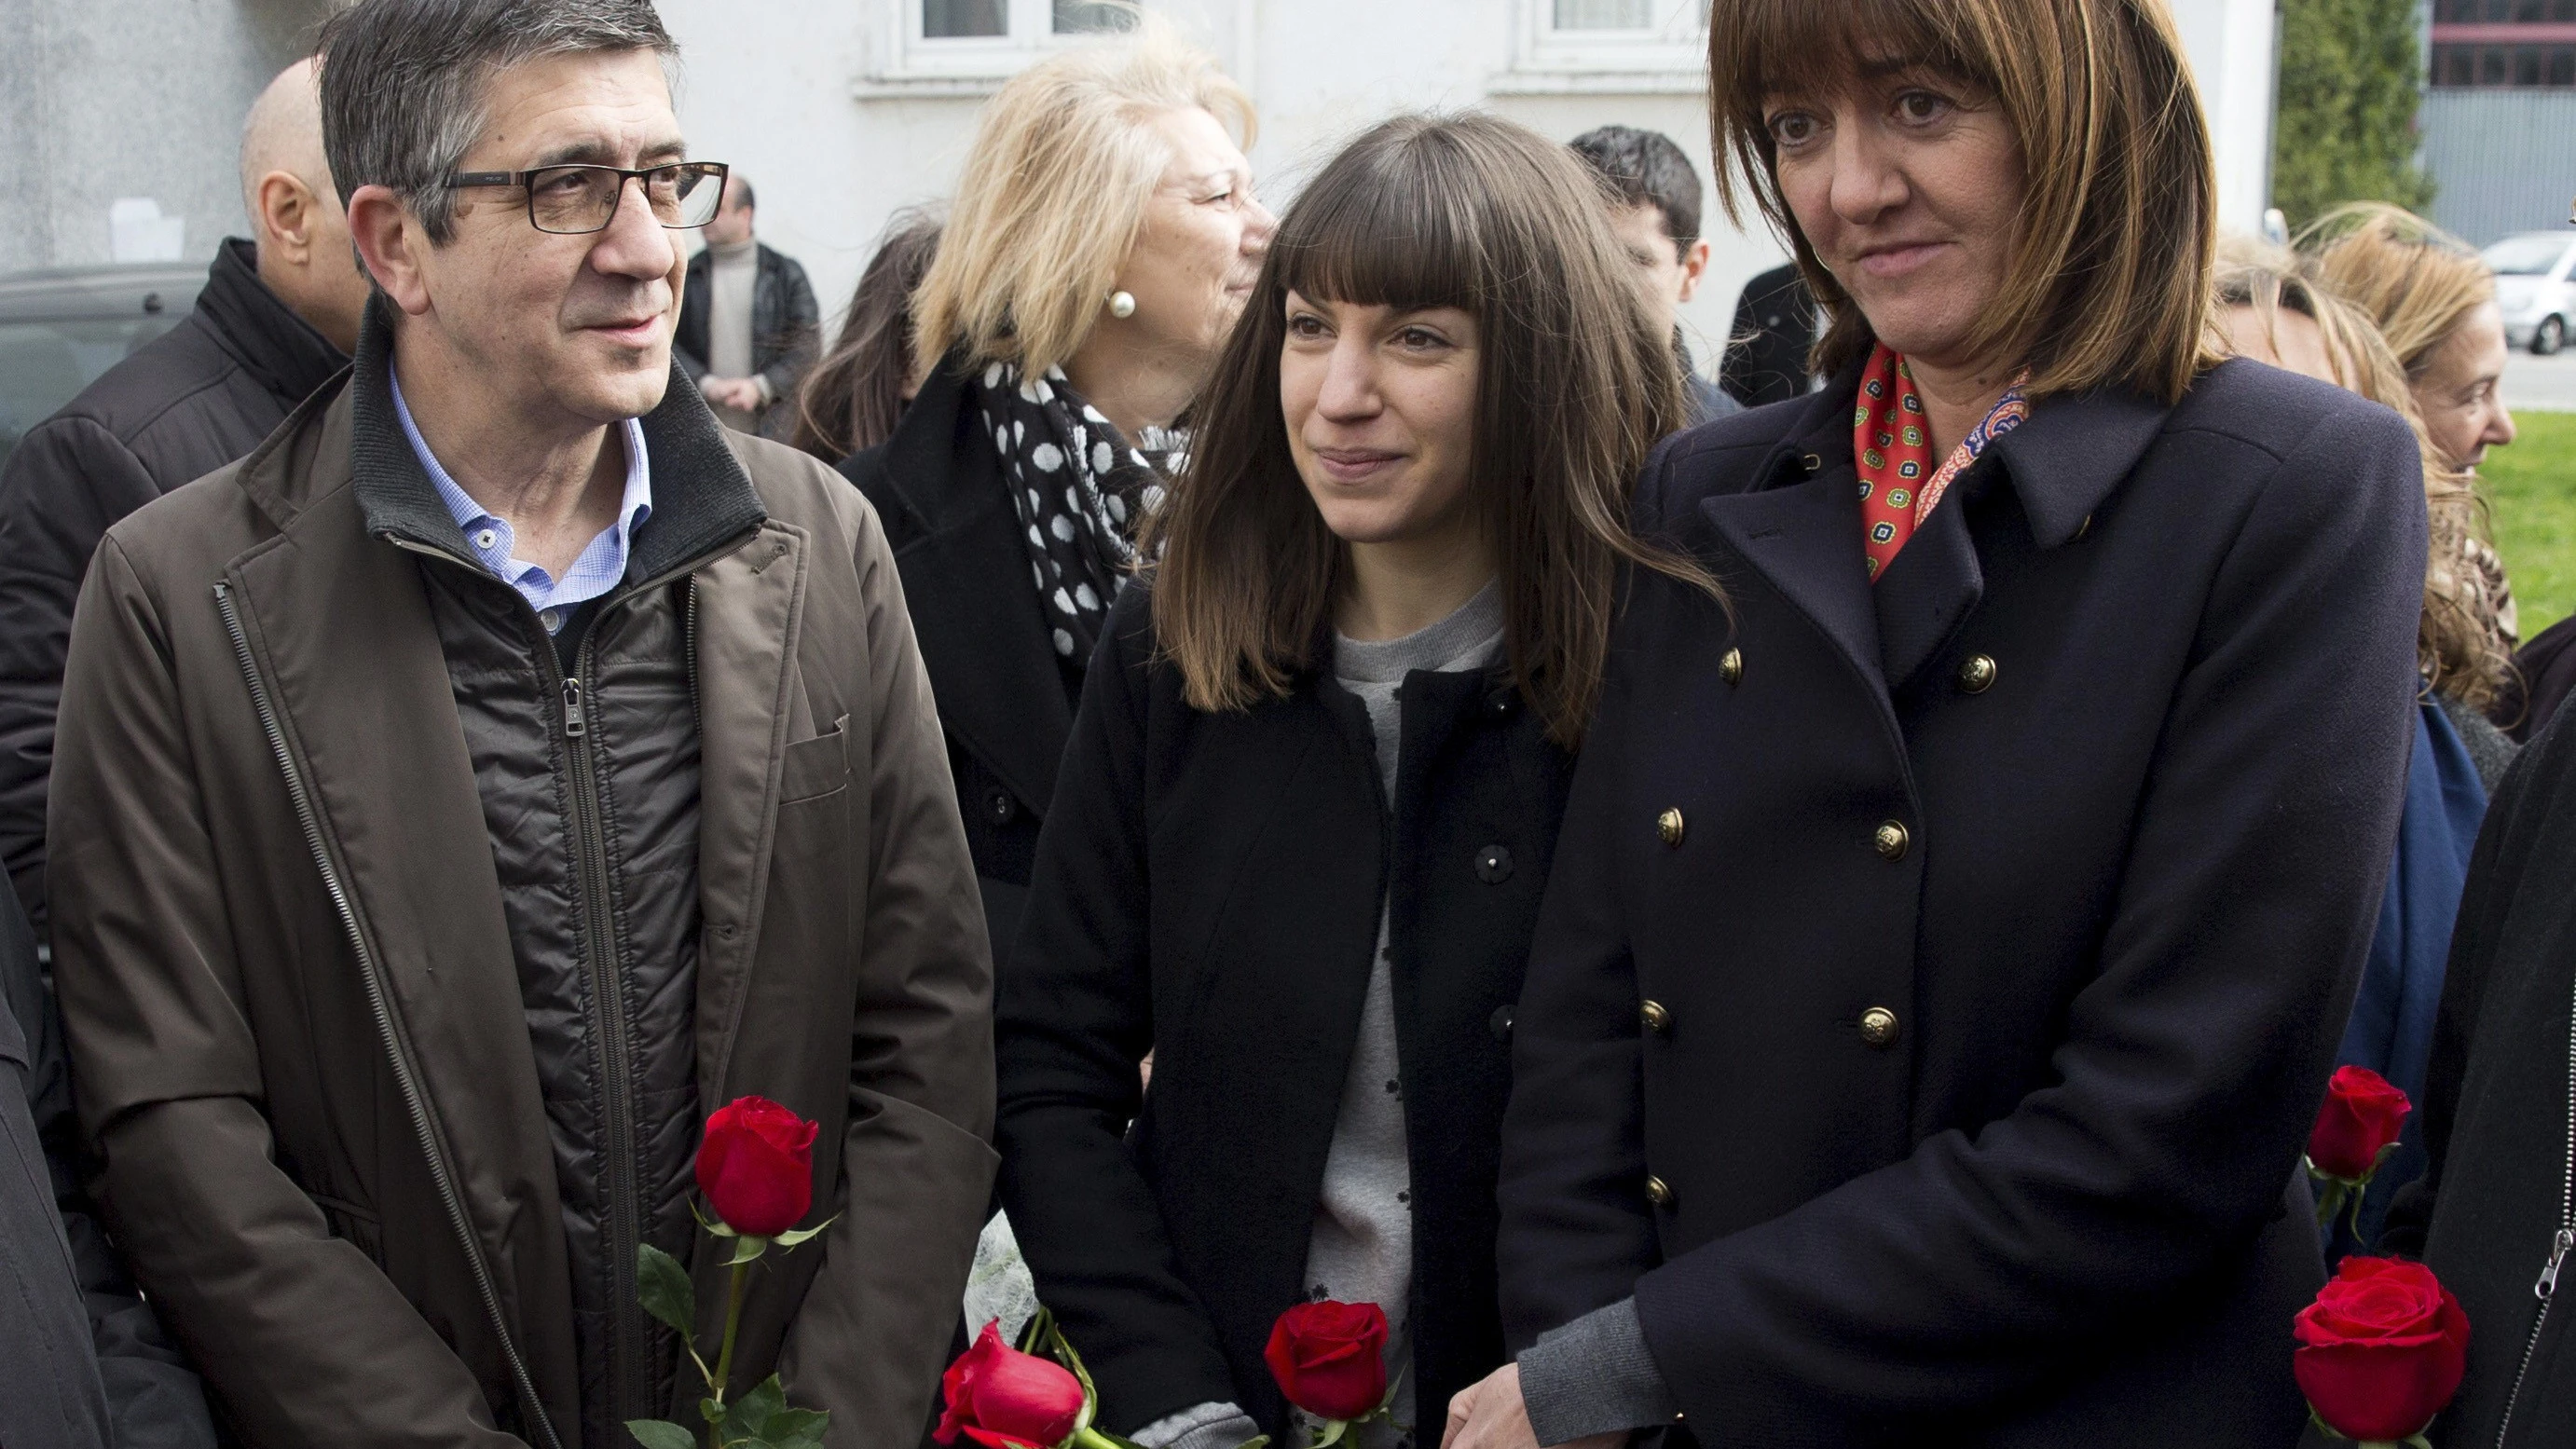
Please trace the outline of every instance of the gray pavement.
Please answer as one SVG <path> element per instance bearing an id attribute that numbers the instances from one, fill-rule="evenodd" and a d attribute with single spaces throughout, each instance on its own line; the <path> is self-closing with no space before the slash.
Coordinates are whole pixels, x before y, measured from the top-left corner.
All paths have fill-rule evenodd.
<path id="1" fill-rule="evenodd" d="M 2536 357 L 2524 349 L 2516 349 L 2509 357 L 2502 384 L 2503 397 L 2509 410 L 2576 411 L 2576 347 L 2548 358 Z"/>

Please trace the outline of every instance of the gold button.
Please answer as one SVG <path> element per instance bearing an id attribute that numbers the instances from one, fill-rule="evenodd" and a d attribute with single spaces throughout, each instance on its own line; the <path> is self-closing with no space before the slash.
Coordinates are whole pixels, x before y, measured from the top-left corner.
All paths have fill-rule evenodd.
<path id="1" fill-rule="evenodd" d="M 1983 693 L 1993 685 L 1998 677 L 1999 668 L 1993 657 L 1983 654 L 1976 654 L 1963 661 L 1957 673 L 1957 685 L 1962 692 L 1970 694 Z"/>
<path id="2" fill-rule="evenodd" d="M 1876 850 L 1885 859 L 1892 862 L 1901 860 L 1907 853 L 1910 843 L 1910 835 L 1904 824 L 1891 820 L 1881 824 L 1874 833 L 1873 842 Z"/>
<path id="3" fill-rule="evenodd" d="M 1657 835 L 1668 847 L 1678 847 L 1685 839 L 1686 827 L 1682 812 L 1675 806 L 1661 811 L 1656 820 Z"/>
<path id="4" fill-rule="evenodd" d="M 1646 1195 L 1651 1205 L 1658 1209 L 1669 1210 L 1674 1206 L 1675 1196 L 1671 1188 L 1659 1177 L 1649 1175 L 1646 1185 Z"/>
<path id="5" fill-rule="evenodd" d="M 1884 1048 L 1894 1043 L 1899 1031 L 1899 1022 L 1894 1012 L 1882 1007 L 1873 1007 L 1864 1011 L 1859 1018 L 1859 1031 L 1864 1042 L 1874 1048 Z"/>
<path id="6" fill-rule="evenodd" d="M 2079 523 L 2070 538 L 2070 542 L 2082 539 L 2086 536 L 2093 520 L 2093 515 L 2088 513 Z"/>
<path id="7" fill-rule="evenodd" d="M 1740 649 L 1731 648 L 1721 657 L 1720 670 L 1722 679 L 1730 686 L 1738 684 L 1742 675 L 1743 663 Z"/>
<path id="8" fill-rule="evenodd" d="M 1641 1004 L 1640 1013 L 1641 1025 L 1648 1031 L 1658 1036 L 1670 1033 L 1671 1013 L 1661 1004 L 1652 1000 L 1646 1000 Z"/>

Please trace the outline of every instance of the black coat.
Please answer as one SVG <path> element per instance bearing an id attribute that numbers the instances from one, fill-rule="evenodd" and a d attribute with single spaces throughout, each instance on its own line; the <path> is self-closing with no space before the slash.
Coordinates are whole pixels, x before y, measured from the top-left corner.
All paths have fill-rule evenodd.
<path id="1" fill-rule="evenodd" d="M 2505 1449 L 2576 1444 L 2576 1254 L 2569 1255 L 2545 1318 L 2536 1288 L 2567 1218 L 2576 1176 L 2569 1135 L 2576 1108 L 2576 815 L 2576 727 L 2561 723 L 2524 752 L 2489 808 L 2463 896 L 2437 1020 L 2420 1123 L 2432 1167 L 2398 1195 L 2379 1249 L 2422 1258 L 2459 1300 L 2471 1324 L 2468 1371 L 2455 1402 L 2435 1422 L 2436 1437 L 2445 1445 L 2497 1446 L 2517 1375 L 2524 1377 Z"/>
<path id="2" fill-rule="evenodd" d="M 819 354 L 821 311 L 802 264 L 763 244 L 756 244 L 752 329 L 752 369 L 768 383 L 774 406 L 791 405 L 798 385 Z M 702 249 L 687 262 L 680 313 L 674 328 L 674 357 L 691 383 L 701 380 L 709 370 L 712 252 Z"/>
<path id="3" fill-rule="evenodd" d="M 1016 936 L 1044 814 L 1052 798 L 1079 688 L 1079 672 L 1065 668 L 1053 647 L 997 451 L 956 367 L 945 363 L 929 377 L 889 440 L 838 465 L 877 509 L 889 537 L 937 704 L 998 965 Z"/>
<path id="4" fill-rule="evenodd" d="M 1740 294 L 1720 368 L 1720 381 L 1727 393 L 1750 408 L 1805 396 L 1812 382 L 1808 359 L 1816 334 L 1816 308 L 1810 292 L 1795 263 L 1754 276 Z"/>
<path id="5" fill-rule="evenodd" d="M 92 553 L 107 528 L 140 506 L 251 451 L 305 396 L 344 367 L 347 357 L 258 280 L 252 243 L 230 238 L 221 246 L 191 315 L 101 375 L 72 401 L 26 434 L 0 471 L 0 856 L 37 928 L 46 926 L 43 877 L 46 786 L 72 610 Z"/>
<path id="6" fill-rule="evenodd" d="M 2298 1163 L 2352 1000 L 2392 848 L 2410 743 L 2426 523 L 2413 438 L 2394 415 L 2344 392 L 2253 363 L 2227 362 L 2172 409 L 2122 394 L 2046 399 L 1963 479 L 1872 589 L 1865 577 L 1850 430 L 1857 367 L 1813 400 L 1760 409 L 1669 440 L 1641 484 L 1640 516 L 1720 574 L 1734 613 L 1650 575 L 1618 625 L 1605 701 L 1582 758 L 1521 1005 L 1501 1189 L 1504 1314 L 1516 1342 L 1633 1291 L 1648 1345 L 1686 1415 L 1732 1444 L 2286 1445 L 2304 1418 L 2290 1375 L 2290 1323 L 2323 1274 Z"/>
<path id="7" fill-rule="evenodd" d="M 1176 667 L 1152 659 L 1147 588 L 1132 585 L 1118 602 L 1089 678 L 1040 854 L 1024 930 L 999 979 L 996 1010 L 1002 1196 L 1039 1289 L 1098 1380 L 1105 1426 L 1126 1433 L 1197 1403 L 1235 1401 L 1276 1434 L 1285 1408 L 1260 1356 L 1277 1314 L 1303 1298 L 1305 1257 L 1386 903 L 1414 1216 L 1413 1363 L 1419 1412 L 1435 1425 L 1449 1397 L 1504 1361 L 1493 1260 L 1495 1155 L 1509 1081 L 1508 1034 L 1568 779 L 1568 762 L 1501 674 L 1413 674 L 1402 687 L 1399 774 L 1390 813 L 1364 705 L 1325 677 L 1305 677 L 1290 697 L 1215 716 L 1185 705 Z M 1137 1065 L 1150 1049 L 1155 1077 L 1140 1105 Z"/>

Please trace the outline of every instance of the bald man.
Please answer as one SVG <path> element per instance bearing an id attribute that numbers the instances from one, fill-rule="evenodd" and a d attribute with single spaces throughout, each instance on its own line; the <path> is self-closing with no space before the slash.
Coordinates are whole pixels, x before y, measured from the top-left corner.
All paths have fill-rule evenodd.
<path id="1" fill-rule="evenodd" d="M 322 149 L 315 67 L 307 60 L 283 71 L 253 104 L 242 134 L 241 185 L 252 236 L 223 242 L 192 314 L 110 370 L 22 439 L 0 472 L 0 853 L 28 915 L 43 929 L 46 789 L 70 620 L 89 558 L 106 528 L 138 507 L 252 450 L 306 395 L 345 366 L 367 294 Z M 211 1449 L 215 1434 L 200 1384 L 131 1284 L 81 1192 L 59 1026 L 35 960 L 35 942 L 11 901 L 0 914 L 0 979 L 10 1024 L 0 1028 L 0 1183 L 33 1192 L 0 1193 L 0 1305 L 49 1305 L 51 1313 L 0 1306 L 0 1362 L 25 1372 L 0 1371 L 0 1446 Z M 69 1327 L 87 1319 L 86 1342 Z"/>
<path id="2" fill-rule="evenodd" d="M 367 295 L 322 147 L 316 65 L 306 59 L 281 72 L 253 103 L 244 126 L 239 175 L 252 236 L 223 241 L 191 315 L 108 371 L 55 415 L 28 431 L 0 471 L 0 858 L 40 935 L 45 931 L 44 846 L 46 783 L 71 614 L 92 551 L 107 527 L 143 504 L 252 450 L 306 395 L 345 366 Z"/>

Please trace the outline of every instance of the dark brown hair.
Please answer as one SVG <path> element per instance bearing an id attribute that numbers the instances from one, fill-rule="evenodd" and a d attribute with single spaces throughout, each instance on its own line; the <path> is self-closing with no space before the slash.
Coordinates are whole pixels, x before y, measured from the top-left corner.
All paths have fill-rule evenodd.
<path id="1" fill-rule="evenodd" d="M 1475 114 L 1400 117 L 1371 128 L 1328 163 L 1286 211 L 1248 303 L 1195 413 L 1191 455 L 1165 506 L 1147 520 L 1146 555 L 1155 559 L 1152 610 L 1161 650 L 1182 671 L 1188 703 L 1205 711 L 1240 709 L 1287 693 L 1324 644 L 1348 553 L 1318 512 L 1293 462 L 1279 395 L 1286 296 L 1402 308 L 1459 307 L 1477 320 L 1479 369 L 1469 469 L 1499 561 L 1509 665 L 1518 688 L 1558 743 L 1575 746 L 1600 691 L 1621 561 L 1640 563 L 1718 593 L 1695 565 L 1635 540 L 1627 530 L 1629 492 L 1650 448 L 1684 416 L 1668 338 L 1656 331 L 1606 217 L 1601 186 L 1571 151 L 1514 122 Z"/>
<path id="2" fill-rule="evenodd" d="M 1969 345 L 1977 355 L 2017 359 L 2031 374 L 2024 390 L 2033 397 L 2121 384 L 2171 404 L 2216 357 L 2207 340 L 2215 235 L 2215 171 L 2205 121 L 2165 3 L 2154 0 L 1713 0 L 1709 17 L 1713 139 L 1718 197 L 1730 220 L 1742 225 L 1747 197 L 1789 243 L 1812 293 L 1833 318 L 1814 360 L 1827 373 L 1867 353 L 1875 340 L 1867 322 L 1803 237 L 1781 191 L 1763 101 L 1783 91 L 1834 95 L 1889 61 L 1956 79 L 2001 107 L 2023 150 L 2027 181 L 2005 286 Z"/>
<path id="3" fill-rule="evenodd" d="M 911 296 L 932 262 L 942 229 L 935 214 L 908 208 L 894 215 L 854 291 L 838 339 L 798 389 L 793 446 L 832 462 L 882 442 L 891 435 L 904 410 L 915 369 L 911 351 Z"/>

